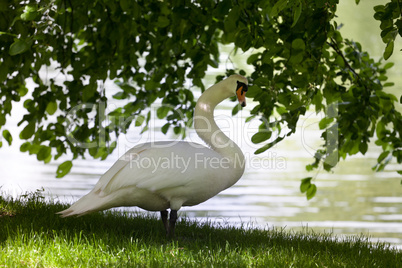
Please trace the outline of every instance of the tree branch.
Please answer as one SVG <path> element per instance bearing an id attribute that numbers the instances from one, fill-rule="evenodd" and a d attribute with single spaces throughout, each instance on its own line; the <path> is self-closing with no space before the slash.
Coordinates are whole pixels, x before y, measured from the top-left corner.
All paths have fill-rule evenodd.
<path id="1" fill-rule="evenodd" d="M 355 76 L 361 81 L 361 78 L 359 74 L 351 67 L 349 63 L 345 57 L 342 52 L 337 45 L 335 41 L 331 37 L 331 42 L 327 42 L 328 45 L 334 49 L 337 54 L 341 56 L 344 62 L 348 69 L 352 71 Z"/>

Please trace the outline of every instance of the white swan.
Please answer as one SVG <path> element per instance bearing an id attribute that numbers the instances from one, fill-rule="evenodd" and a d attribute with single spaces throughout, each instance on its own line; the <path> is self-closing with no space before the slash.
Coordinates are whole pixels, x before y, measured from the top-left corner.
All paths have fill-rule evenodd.
<path id="1" fill-rule="evenodd" d="M 223 133 L 215 123 L 213 113 L 216 106 L 225 99 L 236 94 L 241 105 L 245 107 L 245 93 L 248 89 L 246 77 L 238 75 L 233 75 L 212 86 L 203 93 L 197 102 L 194 115 L 194 124 L 197 134 L 210 148 L 195 143 L 182 141 L 176 142 L 168 141 L 144 143 L 136 146 L 123 155 L 99 180 L 92 191 L 77 201 L 69 208 L 58 213 L 63 217 L 76 215 L 80 216 L 92 212 L 123 206 L 136 206 L 149 211 L 159 211 L 168 236 L 174 236 L 174 230 L 177 217 L 177 211 L 183 206 L 192 206 L 204 202 L 238 181 L 244 172 L 244 156 L 240 148 Z M 171 209 L 169 223 L 167 219 L 169 207 Z"/>

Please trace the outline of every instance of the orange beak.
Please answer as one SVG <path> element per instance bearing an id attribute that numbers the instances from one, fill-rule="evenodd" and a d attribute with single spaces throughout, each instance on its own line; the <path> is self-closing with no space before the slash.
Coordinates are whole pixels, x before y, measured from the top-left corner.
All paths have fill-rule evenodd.
<path id="1" fill-rule="evenodd" d="M 236 92 L 237 98 L 239 102 L 239 104 L 243 107 L 247 106 L 246 105 L 246 101 L 245 96 L 248 89 L 247 85 L 243 83 L 239 82 L 238 81 L 238 86 Z"/>

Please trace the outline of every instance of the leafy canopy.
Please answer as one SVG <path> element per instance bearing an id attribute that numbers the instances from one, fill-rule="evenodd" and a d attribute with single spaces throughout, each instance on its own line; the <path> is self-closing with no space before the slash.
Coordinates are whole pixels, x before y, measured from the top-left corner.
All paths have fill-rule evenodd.
<path id="1" fill-rule="evenodd" d="M 89 1 L 67 0 L 17 1 L 0 1 L 0 125 L 4 139 L 11 145 L 13 138 L 4 126 L 14 104 L 27 94 L 26 81 L 32 79 L 36 87 L 24 104 L 26 112 L 19 124 L 23 127 L 18 138 L 26 140 L 19 150 L 33 154 L 46 163 L 71 151 L 73 160 L 88 153 L 95 158 L 105 159 L 116 146 L 116 137 L 132 124 L 146 131 L 151 114 L 149 106 L 160 98 L 165 105 L 157 110 L 157 117 L 167 120 L 161 131 L 166 133 L 170 127 L 177 134 L 185 135 L 185 128 L 190 125 L 195 102 L 192 91 L 184 86 L 187 81 L 204 90 L 202 80 L 209 66 L 217 67 L 220 53 L 218 44 L 233 44 L 236 50 L 255 51 L 246 62 L 253 67 L 248 96 L 259 103 L 251 112 L 251 118 L 258 118 L 262 121 L 259 130 L 252 138 L 253 143 L 262 144 L 255 154 L 262 153 L 296 131 L 296 123 L 309 107 L 325 114 L 319 125 L 322 131 L 323 147 L 316 152 L 314 163 L 306 167 L 309 171 L 322 165 L 325 170 L 331 170 L 341 158 L 360 153 L 365 154 L 371 139 L 383 149 L 374 170 L 381 171 L 392 158 L 402 164 L 402 115 L 394 108 L 399 99 L 383 90 L 388 86 L 386 71 L 394 64 L 372 59 L 359 43 L 343 38 L 335 19 L 338 0 L 214 1 L 210 0 L 197 1 L 183 0 L 166 1 L 146 0 L 109 0 Z M 381 36 L 385 44 L 384 59 L 388 59 L 393 52 L 395 38 L 402 35 L 401 2 L 393 0 L 374 8 L 374 18 L 381 22 Z M 115 80 L 121 90 L 112 97 L 126 102 L 105 116 L 107 100 L 104 84 L 106 79 Z M 317 190 L 310 178 L 302 179 L 301 189 L 310 199 Z M 40 70 L 47 66 L 55 66 L 62 79 L 47 79 Z M 72 161 L 65 161 L 57 169 L 57 178 L 66 175 L 72 167 Z M 65 118 L 71 109 L 75 109 L 74 118 Z M 227 69 L 227 74 L 238 72 L 245 74 L 242 70 Z M 119 123 L 105 118 L 124 118 Z M 232 113 L 239 111 L 237 105 Z"/>

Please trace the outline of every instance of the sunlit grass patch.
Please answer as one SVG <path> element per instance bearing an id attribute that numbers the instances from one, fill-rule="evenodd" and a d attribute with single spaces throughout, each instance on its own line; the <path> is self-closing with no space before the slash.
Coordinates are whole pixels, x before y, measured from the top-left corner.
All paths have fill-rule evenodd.
<path id="1" fill-rule="evenodd" d="M 215 226 L 210 222 L 198 222 L 184 217 L 177 223 L 177 237 L 172 240 L 166 238 L 162 224 L 158 218 L 149 214 L 120 213 L 115 211 L 107 211 L 103 213 L 95 213 L 77 218 L 61 218 L 54 214 L 68 206 L 54 202 L 45 202 L 38 191 L 15 199 L 7 197 L 0 198 L 0 246 L 0 266 L 9 267 L 21 266 L 56 267 L 138 266 L 153 267 L 201 266 L 236 267 L 264 266 L 277 267 L 398 267 L 402 259 L 402 253 L 386 244 L 371 244 L 366 237 L 354 236 L 340 240 L 329 234 L 317 234 L 309 231 L 291 232 L 284 229 L 275 229 L 263 230 L 252 228 L 235 227 L 227 225 Z"/>

